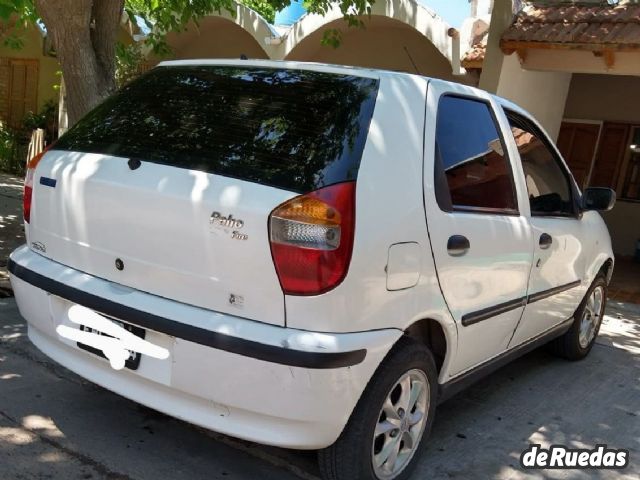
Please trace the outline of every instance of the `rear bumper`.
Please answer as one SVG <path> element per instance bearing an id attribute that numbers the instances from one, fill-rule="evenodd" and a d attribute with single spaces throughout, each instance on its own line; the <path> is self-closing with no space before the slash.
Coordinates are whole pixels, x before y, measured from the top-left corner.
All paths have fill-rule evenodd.
<path id="1" fill-rule="evenodd" d="M 299 449 L 323 448 L 336 440 L 375 369 L 402 332 L 392 329 L 379 331 L 339 334 L 309 332 L 264 324 L 183 304 L 118 285 L 66 267 L 22 247 L 11 255 L 9 269 L 18 307 L 29 324 L 29 337 L 37 347 L 53 359 L 81 376 L 134 401 L 206 428 L 256 442 Z M 59 324 L 78 327 L 69 321 L 67 311 L 77 303 L 114 318 L 145 328 L 148 340 L 169 350 L 171 355 L 166 361 L 144 356 L 138 370 L 113 370 L 106 360 L 78 348 L 75 343 L 62 338 L 55 332 Z"/>

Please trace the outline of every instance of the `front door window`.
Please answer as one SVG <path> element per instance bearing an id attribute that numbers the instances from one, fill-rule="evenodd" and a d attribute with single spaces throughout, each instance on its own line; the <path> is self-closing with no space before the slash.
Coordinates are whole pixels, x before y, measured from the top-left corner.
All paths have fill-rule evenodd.
<path id="1" fill-rule="evenodd" d="M 547 143 L 547 139 L 528 121 L 511 112 L 506 112 L 520 156 L 525 176 L 532 216 L 571 216 L 576 213 L 573 199 L 570 179 L 568 173 L 559 160 L 554 152 Z"/>

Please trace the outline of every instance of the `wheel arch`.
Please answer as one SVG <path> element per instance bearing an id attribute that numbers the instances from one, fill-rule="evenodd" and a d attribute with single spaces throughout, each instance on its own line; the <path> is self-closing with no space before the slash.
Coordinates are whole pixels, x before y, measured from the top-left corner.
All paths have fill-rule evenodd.
<path id="1" fill-rule="evenodd" d="M 600 273 L 604 274 L 607 284 L 609 284 L 610 283 L 613 272 L 614 261 L 613 258 L 609 257 L 602 265 L 599 270 L 598 273 L 599 275 Z"/>
<path id="2" fill-rule="evenodd" d="M 417 341 L 427 346 L 432 353 L 435 361 L 438 374 L 440 375 L 447 363 L 448 357 L 452 352 L 451 340 L 447 335 L 447 330 L 439 321 L 432 318 L 425 318 L 415 321 L 404 330 L 404 336 Z"/>

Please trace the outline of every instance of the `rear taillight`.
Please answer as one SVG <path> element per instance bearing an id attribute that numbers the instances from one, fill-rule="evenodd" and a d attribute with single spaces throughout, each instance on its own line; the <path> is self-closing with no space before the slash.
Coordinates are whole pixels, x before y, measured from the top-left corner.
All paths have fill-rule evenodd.
<path id="1" fill-rule="evenodd" d="M 27 164 L 23 196 L 23 209 L 24 221 L 29 224 L 30 220 L 31 210 L 33 191 L 33 186 L 35 174 L 35 170 L 38 164 L 45 154 L 52 146 L 54 144 L 51 144 L 40 153 L 34 156 Z"/>
<path id="2" fill-rule="evenodd" d="M 277 273 L 284 293 L 292 295 L 314 295 L 323 293 L 335 287 L 344 279 L 349 266 L 353 245 L 355 221 L 355 181 L 329 186 L 307 194 L 296 197 L 282 204 L 272 211 L 269 219 L 271 250 Z"/>

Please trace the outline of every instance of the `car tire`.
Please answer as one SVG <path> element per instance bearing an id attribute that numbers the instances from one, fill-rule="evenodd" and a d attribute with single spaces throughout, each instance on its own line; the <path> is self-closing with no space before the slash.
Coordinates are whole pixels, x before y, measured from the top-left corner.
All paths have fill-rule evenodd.
<path id="1" fill-rule="evenodd" d="M 405 336 L 398 342 L 380 365 L 364 391 L 340 437 L 334 444 L 318 453 L 319 464 L 322 478 L 326 480 L 400 480 L 409 478 L 417 462 L 433 423 L 438 392 L 437 371 L 432 354 L 426 346 Z M 414 389 L 418 392 L 414 402 L 412 393 Z M 405 411 L 402 407 L 413 402 L 414 406 L 409 406 Z M 396 462 L 391 463 L 397 450 Z M 384 458 L 387 452 L 391 452 L 385 461 Z M 388 447 L 383 454 L 383 446 Z"/>
<path id="2" fill-rule="evenodd" d="M 606 305 L 607 295 L 607 283 L 604 275 L 598 275 L 588 290 L 583 300 L 574 314 L 574 321 L 567 332 L 550 343 L 550 347 L 553 353 L 566 359 L 574 361 L 583 359 L 588 355 L 594 344 L 600 329 Z"/>

